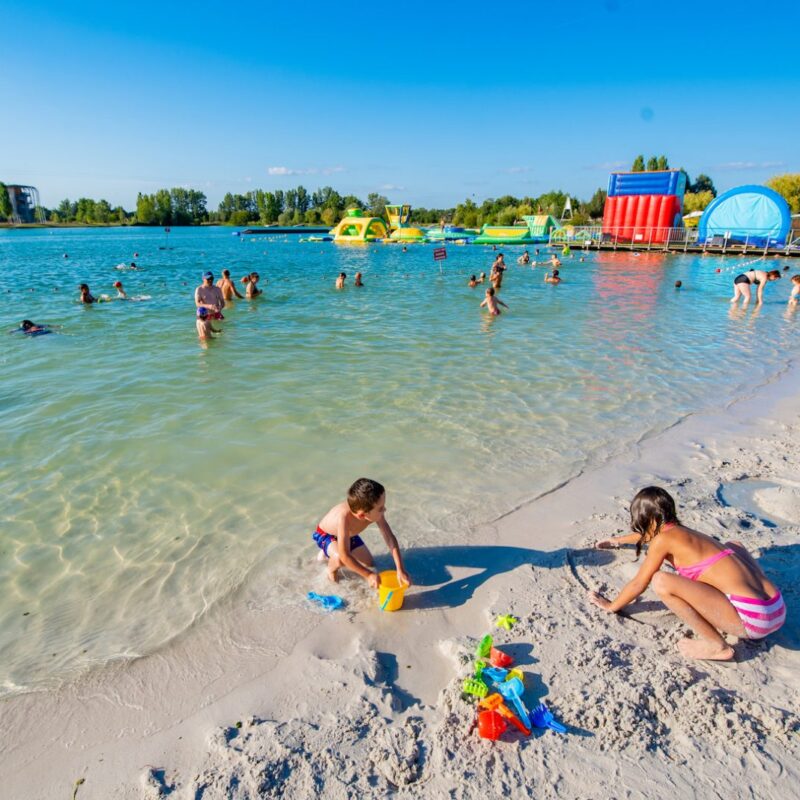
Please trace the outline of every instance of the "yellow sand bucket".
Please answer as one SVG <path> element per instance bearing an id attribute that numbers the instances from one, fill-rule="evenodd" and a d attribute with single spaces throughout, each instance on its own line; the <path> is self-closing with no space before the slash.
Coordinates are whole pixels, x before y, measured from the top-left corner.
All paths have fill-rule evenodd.
<path id="1" fill-rule="evenodd" d="M 380 572 L 379 601 L 379 605 L 382 611 L 395 611 L 400 609 L 403 604 L 404 594 L 406 586 L 400 583 L 397 574 L 398 573 L 394 570 Z"/>

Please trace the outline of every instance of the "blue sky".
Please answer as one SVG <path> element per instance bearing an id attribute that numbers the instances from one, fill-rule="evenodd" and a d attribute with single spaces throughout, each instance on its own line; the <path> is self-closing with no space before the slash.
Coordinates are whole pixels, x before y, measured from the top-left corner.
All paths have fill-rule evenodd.
<path id="1" fill-rule="evenodd" d="M 133 208 L 137 192 L 182 185 L 204 190 L 213 209 L 226 192 L 327 185 L 363 196 L 373 191 L 420 206 L 451 206 L 467 197 L 536 195 L 557 187 L 584 198 L 606 184 L 609 170 L 628 167 L 636 154 L 666 154 L 672 165 L 710 174 L 719 189 L 762 181 L 779 172 L 800 172 L 799 62 L 793 38 L 800 27 L 800 2 L 773 0 L 757 5 L 736 0 L 677 4 L 621 0 L 575 0 L 569 4 L 427 3 L 264 3 L 257 9 L 218 3 L 0 2 L 5 71 L 0 90 L 4 118 L 0 133 L 0 181 L 36 184 L 47 207 L 66 197 L 90 196 Z M 12 44 L 20 55 L 8 58 Z"/>

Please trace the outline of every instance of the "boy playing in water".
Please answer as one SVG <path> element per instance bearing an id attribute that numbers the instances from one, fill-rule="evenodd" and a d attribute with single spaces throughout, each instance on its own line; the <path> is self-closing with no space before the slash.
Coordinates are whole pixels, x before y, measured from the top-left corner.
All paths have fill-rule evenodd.
<path id="1" fill-rule="evenodd" d="M 800 299 L 800 275 L 795 274 L 791 277 L 792 288 L 789 300 L 790 304 L 796 305 Z"/>
<path id="2" fill-rule="evenodd" d="M 507 304 L 495 296 L 495 289 L 490 287 L 486 289 L 486 294 L 485 298 L 480 305 L 480 307 L 486 306 L 490 314 L 494 316 L 500 315 L 500 311 L 498 307 L 498 304 L 508 308 Z"/>
<path id="3" fill-rule="evenodd" d="M 554 269 L 551 276 L 550 272 L 545 273 L 545 282 L 552 284 L 560 284 L 561 280 L 558 269 Z"/>
<path id="4" fill-rule="evenodd" d="M 372 588 L 377 589 L 380 584 L 379 574 L 374 570 L 374 560 L 359 534 L 373 523 L 377 525 L 392 555 L 400 582 L 411 586 L 411 579 L 405 570 L 399 545 L 385 517 L 386 508 L 385 504 L 386 494 L 384 487 L 376 481 L 360 477 L 349 488 L 346 501 L 338 504 L 324 515 L 312 537 L 320 550 L 320 559 L 328 558 L 328 578 L 334 582 L 338 581 L 338 570 L 343 566 L 359 574 Z"/>
<path id="5" fill-rule="evenodd" d="M 215 338 L 212 334 L 222 333 L 221 329 L 215 329 L 212 324 L 210 312 L 204 307 L 198 307 L 197 312 L 196 327 L 200 341 Z"/>
<path id="6" fill-rule="evenodd" d="M 216 285 L 221 289 L 224 301 L 228 301 L 236 297 L 243 300 L 243 297 L 238 291 L 230 277 L 230 271 L 227 269 L 222 269 L 222 276 Z"/>

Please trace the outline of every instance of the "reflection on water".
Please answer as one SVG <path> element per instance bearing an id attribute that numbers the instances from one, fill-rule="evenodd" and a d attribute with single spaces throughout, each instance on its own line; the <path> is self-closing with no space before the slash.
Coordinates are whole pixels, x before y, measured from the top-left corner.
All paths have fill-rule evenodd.
<path id="1" fill-rule="evenodd" d="M 118 656 L 147 652 L 185 628 L 257 567 L 262 607 L 290 606 L 318 577 L 309 531 L 358 475 L 373 475 L 388 486 L 391 522 L 404 546 L 436 546 L 615 453 L 647 431 L 665 427 L 690 410 L 724 402 L 748 384 L 775 373 L 796 345 L 796 319 L 779 287 L 757 313 L 729 308 L 730 276 L 714 274 L 720 259 L 606 252 L 562 259 L 563 284 L 555 288 L 542 282 L 544 269 L 518 266 L 511 247 L 501 295 L 511 309 L 494 318 L 478 309 L 485 288 L 468 289 L 468 275 L 488 272 L 494 253 L 478 247 L 450 247 L 441 272 L 429 247 L 341 247 L 231 236 L 229 229 L 173 230 L 167 252 L 159 230 L 0 231 L 0 293 L 11 298 L 0 313 L 6 331 L 25 319 L 64 326 L 55 336 L 8 336 L 1 354 L 0 427 L 5 456 L 0 462 L 0 490 L 4 499 L 0 529 L 0 684 L 11 692 Z M 256 302 L 238 301 L 225 312 L 224 333 L 203 349 L 196 337 L 192 295 L 202 270 L 226 267 L 235 279 L 257 270 L 266 294 Z M 106 292 L 135 252 L 141 270 L 125 272 L 125 291 L 153 298 L 143 303 L 110 302 L 87 308 L 75 302 L 79 282 Z M 348 287 L 337 293 L 332 284 L 340 271 L 348 273 Z M 355 271 L 363 272 L 365 288 L 351 286 Z"/>

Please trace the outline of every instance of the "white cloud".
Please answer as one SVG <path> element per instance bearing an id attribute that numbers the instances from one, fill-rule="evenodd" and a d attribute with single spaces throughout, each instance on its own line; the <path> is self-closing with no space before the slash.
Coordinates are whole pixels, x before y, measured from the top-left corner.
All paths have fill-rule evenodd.
<path id="1" fill-rule="evenodd" d="M 406 187 L 389 183 L 385 184 L 379 187 L 383 191 L 404 191 Z"/>
<path id="2" fill-rule="evenodd" d="M 765 161 L 761 162 L 747 161 L 732 161 L 719 164 L 713 166 L 713 169 L 720 170 L 754 170 L 785 167 L 785 162 L 775 161 Z"/>
<path id="3" fill-rule="evenodd" d="M 611 162 L 605 162 L 594 164 L 584 166 L 584 169 L 589 170 L 614 171 L 615 170 L 623 169 L 630 166 L 629 162 L 619 161 L 615 161 Z"/>
<path id="4" fill-rule="evenodd" d="M 292 168 L 284 166 L 271 166 L 267 168 L 267 173 L 271 176 L 288 176 L 311 175 L 319 174 L 328 175 L 341 173 L 346 171 L 343 166 L 338 165 L 336 166 L 321 168 L 310 167 L 304 168 Z"/>
<path id="5" fill-rule="evenodd" d="M 529 166 L 514 166 L 499 171 L 505 174 L 521 174 L 530 172 L 534 169 Z"/>

